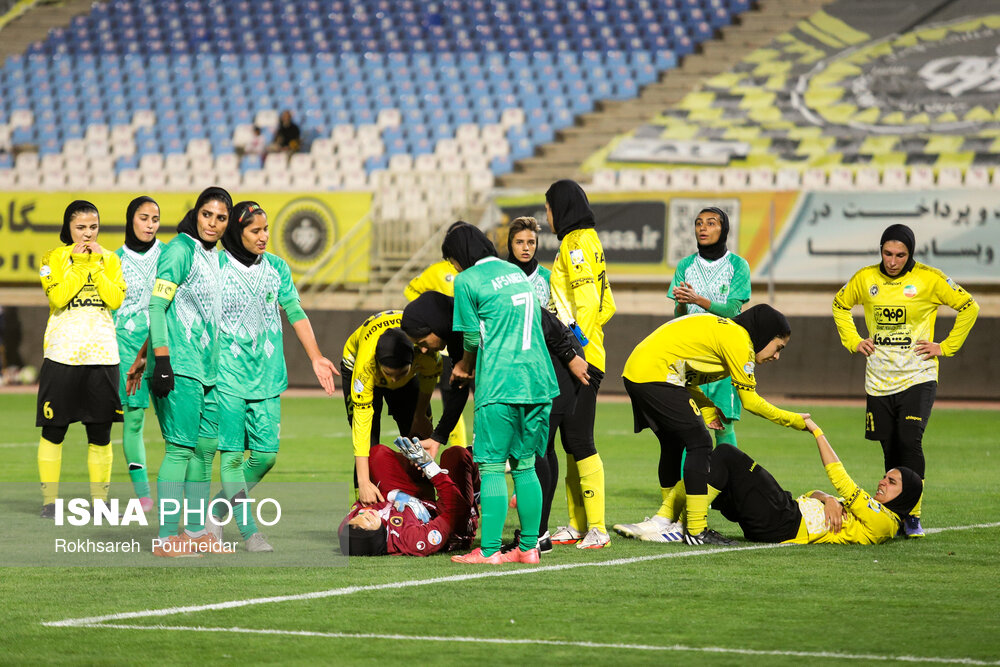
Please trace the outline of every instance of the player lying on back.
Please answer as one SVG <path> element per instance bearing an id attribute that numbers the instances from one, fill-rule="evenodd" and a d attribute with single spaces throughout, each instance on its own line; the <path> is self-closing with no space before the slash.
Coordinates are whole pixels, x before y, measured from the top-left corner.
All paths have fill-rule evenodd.
<path id="1" fill-rule="evenodd" d="M 402 455 L 381 444 L 372 445 L 369 456 L 370 471 L 374 484 L 385 492 L 386 501 L 366 506 L 356 502 L 338 530 L 342 554 L 353 556 L 405 555 L 426 556 L 441 551 L 470 548 L 475 533 L 474 494 L 479 480 L 470 452 L 462 447 L 449 447 L 442 456 L 443 470 L 417 441 L 401 437 L 395 441 Z"/>
<path id="2" fill-rule="evenodd" d="M 839 497 L 815 489 L 794 499 L 767 470 L 745 453 L 728 444 L 720 444 L 713 450 L 709 478 L 709 496 L 713 506 L 728 519 L 739 524 L 746 538 L 755 542 L 808 544 L 819 543 L 854 544 L 879 544 L 892 540 L 921 496 L 924 485 L 918 474 L 906 467 L 891 468 L 878 483 L 876 492 L 873 496 L 857 485 L 848 473 L 822 431 L 812 419 L 805 418 L 806 429 L 815 437 L 824 468 Z M 675 502 L 683 504 L 682 491 L 675 496 Z"/>

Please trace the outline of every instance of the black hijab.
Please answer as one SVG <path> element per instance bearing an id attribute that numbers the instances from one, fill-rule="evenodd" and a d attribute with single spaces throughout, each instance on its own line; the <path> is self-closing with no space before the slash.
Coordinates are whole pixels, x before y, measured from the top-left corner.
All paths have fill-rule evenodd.
<path id="1" fill-rule="evenodd" d="M 156 242 L 155 234 L 153 239 L 147 242 L 140 241 L 136 234 L 134 227 L 134 217 L 141 206 L 147 203 L 152 203 L 158 206 L 157 202 L 149 196 L 141 196 L 132 200 L 127 207 L 126 216 L 125 245 L 131 250 L 142 255 L 151 248 Z"/>
<path id="2" fill-rule="evenodd" d="M 772 307 L 766 304 L 758 304 L 741 313 L 732 319 L 749 333 L 756 354 L 763 349 L 776 337 L 784 337 L 790 335 L 791 331 L 788 321 L 784 315 Z"/>
<path id="3" fill-rule="evenodd" d="M 200 194 L 193 209 L 189 210 L 177 227 L 178 233 L 186 234 L 201 244 L 207 251 L 215 247 L 215 242 L 210 243 L 201 239 L 198 233 L 197 218 L 198 211 L 209 201 L 219 201 L 226 205 L 227 211 L 231 216 L 233 204 L 230 194 L 222 188 L 213 186 L 206 189 Z"/>
<path id="4" fill-rule="evenodd" d="M 886 228 L 881 237 L 879 248 L 880 258 L 882 249 L 887 241 L 895 241 L 902 242 L 908 250 L 908 260 L 899 274 L 893 278 L 898 279 L 911 270 L 915 264 L 914 252 L 915 246 L 915 236 L 912 230 L 908 226 L 901 224 L 893 224 Z M 880 260 L 879 268 L 882 273 L 887 276 L 889 275 L 886 270 L 884 260 Z"/>
<path id="5" fill-rule="evenodd" d="M 384 526 L 374 530 L 367 530 L 358 526 L 351 525 L 345 522 L 339 531 L 339 538 L 341 553 L 346 556 L 378 556 L 387 554 L 387 532 Z"/>
<path id="6" fill-rule="evenodd" d="M 95 205 L 88 201 L 84 200 L 74 200 L 65 208 L 63 223 L 60 233 L 60 241 L 68 246 L 73 244 L 70 228 L 70 223 L 73 217 L 79 213 L 96 213 L 99 217 L 99 213 Z"/>
<path id="7" fill-rule="evenodd" d="M 243 265 L 250 266 L 259 260 L 260 256 L 245 248 L 242 239 L 242 232 L 257 214 L 266 214 L 258 203 L 251 201 L 241 201 L 232 207 L 231 217 L 222 238 L 222 244 L 227 252 Z"/>
<path id="8" fill-rule="evenodd" d="M 923 491 L 923 483 L 919 475 L 910 468 L 901 466 L 894 468 L 900 472 L 902 485 L 901 493 L 895 498 L 882 504 L 901 518 L 907 517 L 919 501 Z"/>
<path id="9" fill-rule="evenodd" d="M 562 240 L 567 234 L 578 229 L 594 228 L 596 224 L 593 212 L 590 207 L 588 199 L 584 191 L 579 184 L 571 180 L 561 180 L 552 184 L 546 193 L 545 198 L 552 212 L 553 220 L 550 221 L 558 239 Z"/>
<path id="10" fill-rule="evenodd" d="M 413 363 L 414 354 L 414 344 L 401 329 L 393 327 L 381 334 L 376 344 L 375 357 L 379 365 L 392 369 L 401 369 Z"/>
<path id="11" fill-rule="evenodd" d="M 494 245 L 480 229 L 467 223 L 454 223 L 445 237 L 442 247 L 443 258 L 457 261 L 462 270 L 469 269 L 478 261 L 486 257 L 499 257 Z"/>
<path id="12" fill-rule="evenodd" d="M 727 251 L 726 243 L 730 226 L 728 215 L 721 209 L 717 207 L 706 207 L 698 213 L 711 212 L 716 214 L 719 218 L 721 227 L 721 231 L 719 239 L 715 243 L 704 245 L 698 243 L 698 254 L 704 259 L 708 261 L 713 261 L 719 259 L 725 255 Z"/>
<path id="13" fill-rule="evenodd" d="M 409 337 L 418 339 L 432 333 L 445 340 L 452 334 L 454 299 L 444 294 L 434 291 L 429 291 L 421 294 L 404 308 L 401 319 L 400 327 Z"/>
<path id="14" fill-rule="evenodd" d="M 537 245 L 536 252 L 528 262 L 521 262 L 516 256 L 512 246 L 513 238 L 517 234 L 508 234 L 507 241 L 507 246 L 508 254 L 507 261 L 513 264 L 522 270 L 526 275 L 531 276 L 536 270 L 538 265 L 537 256 Z M 516 232 L 529 231 L 536 234 L 536 240 L 538 235 L 534 230 L 525 228 Z"/>

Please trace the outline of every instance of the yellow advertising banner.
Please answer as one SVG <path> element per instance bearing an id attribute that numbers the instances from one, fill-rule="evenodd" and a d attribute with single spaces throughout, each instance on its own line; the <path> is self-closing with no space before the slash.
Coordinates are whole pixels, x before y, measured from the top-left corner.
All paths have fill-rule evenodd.
<path id="1" fill-rule="evenodd" d="M 85 199 L 95 204 L 102 215 L 98 243 L 112 251 L 124 243 L 125 210 L 134 195 L 129 193 L 1 192 L 0 197 L 0 283 L 33 283 L 38 281 L 41 260 L 45 253 L 60 244 L 59 237 L 65 206 L 74 199 Z M 267 250 L 287 260 L 295 280 L 322 260 L 339 240 L 370 211 L 372 193 L 348 192 L 320 193 L 273 193 L 240 193 L 239 199 L 257 201 L 268 214 L 271 237 Z M 176 226 L 197 200 L 197 193 L 172 193 L 149 193 L 159 203 L 161 214 L 161 230 L 157 237 L 166 242 L 176 234 Z M 348 282 L 367 282 L 369 272 L 369 252 L 360 252 L 351 257 L 351 268 L 344 274 Z M 327 261 L 337 263 L 348 259 L 335 256 Z"/>
<path id="2" fill-rule="evenodd" d="M 753 273 L 764 261 L 769 251 L 771 234 L 778 238 L 800 196 L 798 192 L 782 191 L 757 192 L 633 192 L 593 193 L 589 198 L 597 223 L 597 231 L 605 251 L 609 274 L 671 277 L 679 260 L 697 251 L 693 222 L 704 207 L 717 206 L 726 211 L 730 218 L 729 249 L 747 260 Z M 542 224 L 543 232 L 538 239 L 539 261 L 549 266 L 560 245 L 554 234 L 548 233 L 544 196 L 540 194 L 498 198 L 505 223 L 519 216 L 533 216 Z M 501 237 L 497 247 L 504 247 L 505 241 Z"/>

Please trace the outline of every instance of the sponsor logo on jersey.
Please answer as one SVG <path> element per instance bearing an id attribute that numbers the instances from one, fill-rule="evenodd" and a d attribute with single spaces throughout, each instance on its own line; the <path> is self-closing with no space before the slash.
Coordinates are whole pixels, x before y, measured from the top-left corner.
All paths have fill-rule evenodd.
<path id="1" fill-rule="evenodd" d="M 571 250 L 569 254 L 571 263 L 574 265 L 578 265 L 583 263 L 585 259 L 584 253 L 582 249 L 575 249 Z"/>
<path id="2" fill-rule="evenodd" d="M 454 274 L 446 274 L 444 278 L 446 282 L 453 282 L 454 278 Z"/>
<path id="3" fill-rule="evenodd" d="M 879 289 L 877 285 L 872 285 L 869 290 L 870 295 L 874 297 L 875 296 L 879 293 Z"/>
<path id="4" fill-rule="evenodd" d="M 40 276 L 44 278 L 45 277 L 49 276 L 51 274 L 51 270 L 50 266 L 46 265 L 43 265 L 40 270 Z"/>
<path id="5" fill-rule="evenodd" d="M 922 421 L 922 419 L 920 416 L 908 415 L 903 419 L 907 420 L 918 421 Z"/>
<path id="6" fill-rule="evenodd" d="M 903 292 L 904 296 L 908 298 L 914 298 L 917 294 L 917 288 L 913 285 L 905 285 Z"/>
<path id="7" fill-rule="evenodd" d="M 748 375 L 753 375 L 755 367 L 754 362 L 747 362 L 743 368 L 744 372 Z"/>
<path id="8" fill-rule="evenodd" d="M 442 541 L 443 538 L 441 532 L 435 529 L 430 531 L 427 536 L 428 542 L 432 545 L 439 545 Z"/>
<path id="9" fill-rule="evenodd" d="M 354 379 L 353 386 L 356 393 L 362 393 L 363 389 L 364 389 L 364 385 L 361 379 Z"/>
<path id="10" fill-rule="evenodd" d="M 417 550 L 424 550 L 426 546 L 426 543 L 422 541 L 418 541 L 415 546 L 416 546 Z"/>
<path id="11" fill-rule="evenodd" d="M 881 513 L 882 506 L 879 502 L 874 500 L 870 498 L 867 504 L 868 508 L 872 511 L 877 513 Z"/>
<path id="12" fill-rule="evenodd" d="M 903 323 L 907 320 L 906 307 L 902 306 L 888 305 L 890 306 L 881 306 L 874 308 L 874 314 L 875 322 L 880 325 L 898 325 Z"/>
<path id="13" fill-rule="evenodd" d="M 388 520 L 392 526 L 398 527 L 403 524 L 403 520 L 401 516 L 393 516 Z"/>
<path id="14" fill-rule="evenodd" d="M 958 291 L 959 287 L 950 277 L 946 277 L 946 282 L 952 289 Z"/>

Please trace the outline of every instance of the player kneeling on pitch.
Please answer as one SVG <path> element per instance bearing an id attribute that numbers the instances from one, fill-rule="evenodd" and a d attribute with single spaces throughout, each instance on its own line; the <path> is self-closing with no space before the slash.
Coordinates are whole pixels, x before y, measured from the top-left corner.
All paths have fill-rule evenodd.
<path id="1" fill-rule="evenodd" d="M 395 442 L 402 455 L 381 444 L 372 445 L 369 456 L 370 472 L 374 484 L 385 492 L 386 501 L 366 505 L 356 502 L 338 530 L 342 554 L 353 556 L 406 555 L 425 556 L 441 551 L 470 548 L 477 525 L 474 510 L 474 494 L 479 480 L 470 452 L 462 447 L 449 447 L 440 457 L 447 469 L 440 468 L 416 439 L 400 437 Z"/>
<path id="2" fill-rule="evenodd" d="M 708 494 L 713 508 L 718 510 L 728 519 L 739 524 L 746 538 L 755 542 L 808 544 L 817 543 L 853 544 L 882 544 L 896 536 L 905 519 L 920 499 L 924 485 L 918 474 L 907 467 L 891 468 L 880 481 L 874 497 L 857 485 L 849 475 L 822 431 L 812 420 L 807 418 L 804 424 L 815 437 L 824 469 L 840 498 L 815 490 L 794 499 L 790 493 L 782 488 L 769 472 L 745 453 L 728 444 L 719 444 L 712 453 L 708 484 Z M 673 499 L 677 507 L 684 505 L 683 481 Z"/>

